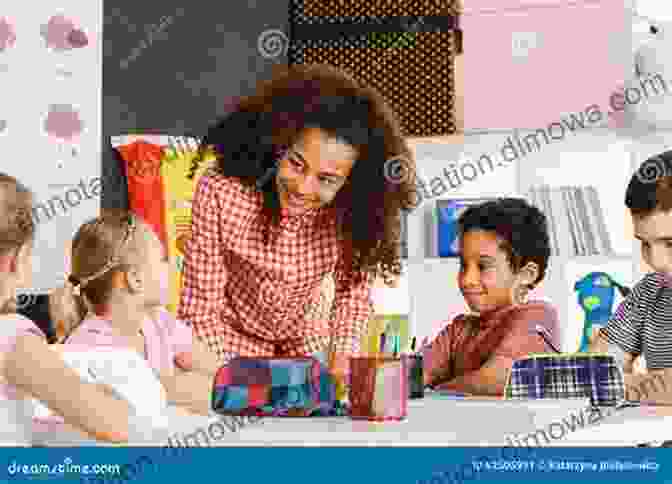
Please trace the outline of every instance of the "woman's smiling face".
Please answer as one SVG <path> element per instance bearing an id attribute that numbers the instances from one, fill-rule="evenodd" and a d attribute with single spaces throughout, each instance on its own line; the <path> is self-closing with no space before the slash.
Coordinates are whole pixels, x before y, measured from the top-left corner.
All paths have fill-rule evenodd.
<path id="1" fill-rule="evenodd" d="M 293 215 L 326 205 L 332 202 L 338 192 L 342 188 L 351 172 L 357 156 L 356 150 L 346 142 L 329 136 L 326 132 L 318 128 L 309 128 L 304 131 L 296 144 L 288 150 L 284 158 L 280 161 L 276 181 L 281 207 Z"/>

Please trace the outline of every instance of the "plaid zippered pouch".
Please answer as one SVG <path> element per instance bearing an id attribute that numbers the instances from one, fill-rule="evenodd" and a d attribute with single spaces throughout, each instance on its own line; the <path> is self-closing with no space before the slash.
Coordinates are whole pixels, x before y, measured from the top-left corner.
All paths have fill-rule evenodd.
<path id="1" fill-rule="evenodd" d="M 329 416 L 345 415 L 345 410 L 337 400 L 335 383 L 326 366 L 314 357 L 237 357 L 218 370 L 214 380 L 211 398 L 211 406 L 213 411 L 221 415 L 261 416 L 274 417 Z"/>
<path id="2" fill-rule="evenodd" d="M 578 353 L 556 354 L 532 354 L 525 358 L 515 361 L 508 378 L 505 393 L 506 399 L 556 399 L 589 398 L 592 406 L 614 406 L 625 399 L 625 390 L 623 374 L 614 357 L 608 354 L 592 353 Z"/>

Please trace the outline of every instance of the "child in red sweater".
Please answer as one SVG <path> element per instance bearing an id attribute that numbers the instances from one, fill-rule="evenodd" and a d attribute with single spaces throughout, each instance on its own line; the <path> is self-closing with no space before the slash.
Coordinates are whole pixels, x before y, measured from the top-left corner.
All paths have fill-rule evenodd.
<path id="1" fill-rule="evenodd" d="M 539 301 L 527 302 L 527 293 L 543 280 L 550 255 L 550 245 L 546 218 L 543 213 L 523 200 L 510 198 L 491 201 L 468 208 L 458 220 L 460 235 L 460 270 L 458 276 L 458 284 L 471 313 L 459 315 L 443 329 L 429 347 L 424 350 L 425 384 L 436 388 L 482 395 L 502 395 L 513 360 L 524 357 L 531 353 L 558 350 L 558 313 L 547 303 Z"/>

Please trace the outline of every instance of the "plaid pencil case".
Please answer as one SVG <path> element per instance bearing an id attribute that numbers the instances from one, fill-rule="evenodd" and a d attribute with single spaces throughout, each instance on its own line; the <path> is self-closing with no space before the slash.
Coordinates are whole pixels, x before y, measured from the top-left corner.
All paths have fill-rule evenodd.
<path id="1" fill-rule="evenodd" d="M 336 398 L 336 390 L 335 383 L 326 366 L 314 357 L 289 358 L 275 357 L 238 357 L 219 369 L 215 377 L 212 392 L 211 405 L 214 412 L 223 415 L 265 416 L 270 417 L 337 416 L 346 415 L 346 410 Z"/>
<path id="2" fill-rule="evenodd" d="M 580 353 L 554 354 L 533 354 L 526 358 L 515 361 L 508 378 L 505 393 L 506 399 L 555 399 L 590 398 L 592 406 L 614 406 L 625 399 L 625 389 L 622 371 L 612 355 L 593 353 Z"/>

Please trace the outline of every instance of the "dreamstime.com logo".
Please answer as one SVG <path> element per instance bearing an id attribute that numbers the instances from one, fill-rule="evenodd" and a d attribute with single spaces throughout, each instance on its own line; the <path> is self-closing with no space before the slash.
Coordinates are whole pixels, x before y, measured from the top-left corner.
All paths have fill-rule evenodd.
<path id="1" fill-rule="evenodd" d="M 37 300 L 37 294 L 18 294 L 15 299 L 16 309 L 19 310 L 27 308 L 35 304 Z"/>
<path id="2" fill-rule="evenodd" d="M 405 184 L 413 181 L 414 176 L 414 172 L 411 167 L 413 166 L 412 162 L 406 157 L 402 155 L 398 155 L 385 161 L 383 169 L 385 180 L 393 184 Z"/>
<path id="3" fill-rule="evenodd" d="M 637 179 L 643 183 L 654 183 L 659 179 L 666 176 L 672 176 L 672 162 L 666 161 L 659 155 L 657 155 L 647 160 L 640 166 L 636 172 Z"/>
<path id="4" fill-rule="evenodd" d="M 258 38 L 257 43 L 258 52 L 266 59 L 274 59 L 282 56 L 286 54 L 289 44 L 289 40 L 286 34 L 282 30 L 276 29 L 270 29 L 262 32 Z"/>

